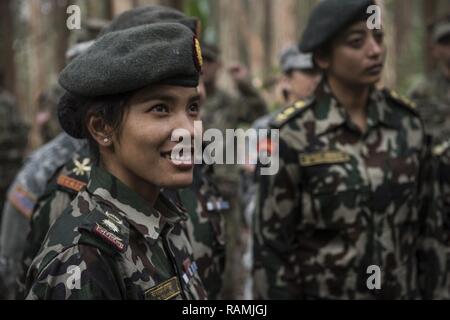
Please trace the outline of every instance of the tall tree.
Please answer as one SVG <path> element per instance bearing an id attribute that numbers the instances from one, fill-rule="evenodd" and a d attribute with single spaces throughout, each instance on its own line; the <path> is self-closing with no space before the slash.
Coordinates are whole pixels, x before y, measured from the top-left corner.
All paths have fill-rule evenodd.
<path id="1" fill-rule="evenodd" d="M 0 80 L 4 82 L 0 84 L 0 85 L 4 85 L 7 90 L 13 93 L 15 92 L 15 81 L 14 56 L 14 51 L 13 47 L 14 39 L 14 27 L 12 10 L 11 5 L 11 0 L 0 1 L 0 75 L 4 78 Z"/>

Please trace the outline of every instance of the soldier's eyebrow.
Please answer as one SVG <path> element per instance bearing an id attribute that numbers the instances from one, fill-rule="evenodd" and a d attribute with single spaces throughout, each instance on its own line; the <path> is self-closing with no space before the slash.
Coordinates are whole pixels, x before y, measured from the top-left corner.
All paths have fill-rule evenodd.
<path id="1" fill-rule="evenodd" d="M 169 102 L 173 102 L 177 100 L 177 97 L 174 96 L 169 94 L 161 93 L 150 93 L 145 95 L 140 99 L 143 101 L 160 100 Z"/>
<path id="2" fill-rule="evenodd" d="M 200 96 L 199 94 L 195 94 L 189 98 L 188 103 L 196 102 L 200 100 Z"/>
<path id="3" fill-rule="evenodd" d="M 345 32 L 343 35 L 344 38 L 347 38 L 353 35 L 365 35 L 367 31 L 366 29 L 362 28 L 353 28 L 355 29 L 351 29 Z"/>

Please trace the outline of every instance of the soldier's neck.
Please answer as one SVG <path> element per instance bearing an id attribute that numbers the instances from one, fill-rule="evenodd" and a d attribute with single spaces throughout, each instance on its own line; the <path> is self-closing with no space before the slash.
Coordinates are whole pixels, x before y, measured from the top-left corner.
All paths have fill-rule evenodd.
<path id="1" fill-rule="evenodd" d="M 130 170 L 125 166 L 123 165 L 113 157 L 101 157 L 100 166 L 118 179 L 132 190 L 139 194 L 143 199 L 147 201 L 150 206 L 154 205 L 159 195 L 160 188 L 150 183 L 141 177 L 137 176 L 134 172 Z"/>
<path id="2" fill-rule="evenodd" d="M 365 113 L 370 90 L 369 86 L 357 86 L 344 83 L 332 77 L 331 76 L 328 80 L 329 86 L 333 94 L 339 102 L 346 110 L 349 114 L 356 114 Z"/>
<path id="3" fill-rule="evenodd" d="M 350 85 L 331 77 L 332 78 L 328 78 L 328 83 L 333 94 L 340 104 L 346 111 L 353 123 L 364 133 L 367 129 L 367 108 L 366 108 L 369 96 L 370 90 L 369 86 L 360 86 Z"/>

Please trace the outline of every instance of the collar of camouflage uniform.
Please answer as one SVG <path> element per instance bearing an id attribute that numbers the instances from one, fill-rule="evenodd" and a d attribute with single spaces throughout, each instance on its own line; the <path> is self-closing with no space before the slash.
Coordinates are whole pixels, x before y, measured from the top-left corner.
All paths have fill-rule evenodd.
<path id="1" fill-rule="evenodd" d="M 316 129 L 315 133 L 319 136 L 344 124 L 350 121 L 345 110 L 334 96 L 326 83 L 323 83 L 317 92 L 317 98 L 315 110 L 314 112 L 317 114 Z M 381 91 L 372 88 L 370 93 L 367 113 L 368 119 L 368 125 L 371 127 L 376 126 L 379 122 L 387 126 L 387 127 L 396 128 L 400 126 L 399 120 L 390 115 L 388 111 L 390 109 Z"/>
<path id="2" fill-rule="evenodd" d="M 98 166 L 94 166 L 91 175 L 87 188 L 90 193 L 100 198 L 97 201 L 106 203 L 109 206 L 117 208 L 118 212 L 126 218 L 145 238 L 151 242 L 156 241 L 166 224 L 173 225 L 181 221 L 187 220 L 187 215 L 183 210 L 175 205 L 161 193 L 153 207 L 139 195 L 112 175 Z"/>

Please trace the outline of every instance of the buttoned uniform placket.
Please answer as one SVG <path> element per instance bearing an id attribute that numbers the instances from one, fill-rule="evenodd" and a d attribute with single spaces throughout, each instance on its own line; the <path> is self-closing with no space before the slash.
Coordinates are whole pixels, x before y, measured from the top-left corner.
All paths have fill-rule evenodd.
<path id="1" fill-rule="evenodd" d="M 371 159 L 371 153 L 367 143 L 373 136 L 379 134 L 377 126 L 377 121 L 371 118 L 368 111 L 367 128 L 365 132 L 364 132 L 352 122 L 348 114 L 345 114 L 345 124 L 344 128 L 358 137 L 357 142 L 353 145 L 356 151 L 355 154 L 358 155 L 358 167 L 360 168 L 359 173 L 362 181 L 362 185 L 360 201 L 360 211 L 367 218 L 368 246 L 366 247 L 367 251 L 375 253 L 369 256 L 372 260 L 366 262 L 367 266 L 373 265 L 377 265 L 381 266 L 382 259 L 381 252 L 381 242 L 378 240 L 381 232 L 379 227 L 383 225 L 383 218 L 378 223 L 376 214 L 371 207 L 372 196 L 372 192 L 374 192 L 376 178 L 374 177 L 370 168 L 369 160 Z M 378 295 L 377 290 L 370 290 L 369 293 L 375 297 Z"/>
<path id="2" fill-rule="evenodd" d="M 161 238 L 164 250 L 166 253 L 166 255 L 170 260 L 175 274 L 181 287 L 181 294 L 184 300 L 189 300 L 186 294 L 188 291 L 184 282 L 182 275 L 183 275 L 181 267 L 177 261 L 175 257 L 175 253 L 171 246 L 170 239 L 170 234 L 174 228 L 173 224 L 166 223 L 161 233 Z"/>

